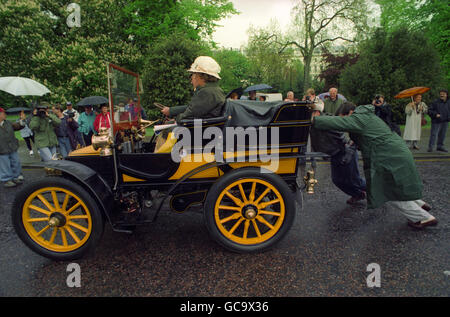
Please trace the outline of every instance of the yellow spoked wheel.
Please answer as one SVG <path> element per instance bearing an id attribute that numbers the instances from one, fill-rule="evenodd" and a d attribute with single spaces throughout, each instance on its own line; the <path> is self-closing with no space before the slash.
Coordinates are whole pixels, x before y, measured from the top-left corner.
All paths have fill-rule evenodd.
<path id="1" fill-rule="evenodd" d="M 92 221 L 90 212 L 85 203 L 74 193 L 66 189 L 59 187 L 46 187 L 33 192 L 28 198 L 23 206 L 22 215 L 22 219 L 24 227 L 28 235 L 38 244 L 44 248 L 57 252 L 66 252 L 75 250 L 82 246 L 88 239 L 92 231 Z"/>
<path id="2" fill-rule="evenodd" d="M 261 243 L 268 240 L 276 234 L 283 223 L 285 216 L 285 206 L 283 197 L 277 189 L 271 184 L 263 180 L 250 178 L 235 181 L 224 189 L 220 194 L 216 202 L 214 213 L 216 225 L 223 235 L 232 241 L 242 244 L 248 245 Z"/>
<path id="3" fill-rule="evenodd" d="M 34 251 L 44 256 L 57 260 L 68 260 L 81 257 L 98 242 L 103 232 L 104 221 L 95 201 L 88 192 L 72 181 L 61 177 L 49 177 L 25 186 L 17 195 L 13 205 L 12 216 L 14 227 L 21 240 Z"/>
<path id="4" fill-rule="evenodd" d="M 239 170 L 235 170 L 219 179 L 210 190 L 205 205 L 205 219 L 209 230 L 215 240 L 229 249 L 239 252 L 251 252 L 267 249 L 277 242 L 285 235 L 292 225 L 295 214 L 295 204 L 290 190 L 286 183 L 276 174 L 261 174 L 258 168 L 244 168 Z"/>

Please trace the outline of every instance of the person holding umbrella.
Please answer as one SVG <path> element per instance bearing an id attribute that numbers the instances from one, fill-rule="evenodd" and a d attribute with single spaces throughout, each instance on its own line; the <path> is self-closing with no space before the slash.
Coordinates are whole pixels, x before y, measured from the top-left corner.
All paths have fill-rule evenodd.
<path id="1" fill-rule="evenodd" d="M 90 104 L 85 106 L 85 110 L 84 112 L 80 114 L 80 116 L 78 120 L 79 130 L 82 135 L 85 145 L 88 146 L 92 144 L 92 140 L 91 140 L 94 133 L 94 122 L 96 118 L 94 111 L 93 113 L 93 108 Z"/>
<path id="2" fill-rule="evenodd" d="M 3 182 L 3 187 L 13 187 L 23 182 L 23 177 L 21 174 L 21 165 L 17 151 L 19 147 L 19 143 L 15 136 L 14 131 L 22 129 L 24 125 L 23 120 L 19 123 L 17 122 L 13 123 L 7 120 L 6 119 L 6 113 L 4 109 L 0 107 L 0 181 Z"/>
<path id="3" fill-rule="evenodd" d="M 417 144 L 420 140 L 421 134 L 421 126 L 422 118 L 427 111 L 428 107 L 422 100 L 422 94 L 417 94 L 412 97 L 413 100 L 405 107 L 406 118 L 406 122 L 403 137 L 407 144 L 411 144 L 411 148 L 413 149 L 420 150 Z"/>

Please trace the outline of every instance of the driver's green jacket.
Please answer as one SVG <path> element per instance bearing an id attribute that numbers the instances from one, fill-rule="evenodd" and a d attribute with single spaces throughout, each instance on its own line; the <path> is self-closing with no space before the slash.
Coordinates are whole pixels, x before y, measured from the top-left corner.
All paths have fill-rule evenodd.
<path id="1" fill-rule="evenodd" d="M 176 118 L 176 121 L 180 121 L 184 119 L 202 119 L 207 118 L 220 117 L 225 103 L 225 95 L 223 91 L 219 86 L 217 82 L 215 83 L 208 82 L 205 86 L 198 87 L 194 93 L 188 106 L 179 106 L 170 108 L 170 117 Z"/>

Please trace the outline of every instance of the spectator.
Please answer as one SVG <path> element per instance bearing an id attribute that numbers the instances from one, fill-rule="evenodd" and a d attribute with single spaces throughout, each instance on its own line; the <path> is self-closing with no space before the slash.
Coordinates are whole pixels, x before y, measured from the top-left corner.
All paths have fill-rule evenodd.
<path id="1" fill-rule="evenodd" d="M 233 92 L 232 94 L 231 92 L 229 99 L 236 100 L 240 99 L 239 98 L 239 94 L 237 92 Z"/>
<path id="2" fill-rule="evenodd" d="M 324 111 L 325 106 L 323 101 L 317 96 L 316 97 L 315 91 L 313 88 L 309 88 L 308 90 L 307 88 L 306 94 L 303 98 L 302 100 L 305 101 L 310 101 L 314 102 L 315 106 L 315 110 L 316 109 L 321 112 Z"/>
<path id="3" fill-rule="evenodd" d="M 387 202 L 399 209 L 402 214 L 408 218 L 408 225 L 418 229 L 437 224 L 437 219 L 427 212 L 432 208 L 421 199 L 423 186 L 411 153 L 402 138 L 391 131 L 383 121 L 374 114 L 374 105 L 356 106 L 347 102 L 340 108 L 339 117 L 320 117 L 313 113 L 313 124 L 316 129 L 345 131 L 350 133 L 351 137 L 361 150 L 364 163 L 364 168 L 367 184 L 367 194 L 368 208 L 376 208 Z"/>
<path id="4" fill-rule="evenodd" d="M 249 100 L 251 100 L 256 101 L 257 99 L 257 91 L 249 91 L 248 101 Z"/>
<path id="5" fill-rule="evenodd" d="M 78 120 L 79 130 L 82 135 L 84 142 L 85 145 L 88 146 L 92 144 L 92 137 L 94 133 L 94 127 L 93 125 L 96 117 L 93 111 L 92 106 L 88 105 L 89 106 L 85 106 L 85 110 L 84 112 L 80 114 L 80 116 Z"/>
<path id="6" fill-rule="evenodd" d="M 23 110 L 20 114 L 20 119 L 17 120 L 17 122 L 21 121 L 26 125 L 20 131 L 21 137 L 25 140 L 30 156 L 34 155 L 34 154 L 31 142 L 35 143 L 34 142 L 34 135 L 28 125 L 26 116 Z"/>
<path id="7" fill-rule="evenodd" d="M 448 152 L 448 150 L 444 146 L 444 142 L 450 119 L 450 102 L 448 96 L 448 91 L 442 88 L 439 92 L 439 98 L 432 102 L 428 110 L 428 114 L 431 119 L 431 131 L 428 148 L 428 152 L 432 152 L 435 143 L 437 138 L 437 151 Z"/>
<path id="8" fill-rule="evenodd" d="M 258 99 L 260 100 L 258 101 L 264 101 L 262 102 L 266 101 L 266 96 L 264 95 L 260 95 Z"/>
<path id="9" fill-rule="evenodd" d="M 79 125 L 75 119 L 75 113 L 72 111 L 68 111 L 67 114 L 67 125 L 68 129 L 67 129 L 72 150 L 75 150 L 79 148 L 84 146 L 84 141 L 82 136 L 79 130 L 78 129 Z"/>
<path id="10" fill-rule="evenodd" d="M 77 110 L 73 109 L 73 106 L 71 102 L 69 101 L 67 102 L 66 103 L 66 110 L 63 111 L 63 114 L 67 116 L 68 116 L 69 113 L 73 113 L 73 118 L 77 123 L 80 115 Z"/>
<path id="11" fill-rule="evenodd" d="M 375 106 L 375 115 L 379 117 L 381 119 L 390 127 L 391 131 L 397 132 L 396 133 L 400 136 L 401 136 L 401 132 L 399 128 L 392 120 L 392 114 L 391 107 L 387 102 L 386 104 L 384 95 L 378 94 L 377 94 L 373 100 L 371 104 Z"/>
<path id="12" fill-rule="evenodd" d="M 294 96 L 294 92 L 292 91 L 288 91 L 287 94 L 286 99 L 285 97 L 284 101 L 292 102 L 295 101 Z"/>
<path id="13" fill-rule="evenodd" d="M 61 122 L 59 126 L 55 128 L 55 132 L 58 140 L 59 147 L 59 151 L 63 158 L 66 158 L 71 151 L 72 151 L 72 147 L 70 141 L 69 134 L 68 121 L 67 123 L 68 116 L 64 115 L 60 106 L 56 105 L 53 109 L 53 113 L 59 118 Z"/>
<path id="14" fill-rule="evenodd" d="M 30 122 L 29 126 L 33 132 L 35 136 L 35 144 L 38 149 L 40 156 L 43 161 L 48 161 L 52 159 L 53 155 L 55 155 L 58 144 L 58 140 L 56 135 L 54 129 L 60 125 L 61 121 L 53 113 L 49 113 L 48 105 L 43 104 L 36 107 L 33 111 L 33 116 Z"/>
<path id="15" fill-rule="evenodd" d="M 101 107 L 101 112 L 96 117 L 94 123 L 94 130 L 98 133 L 100 129 L 101 128 L 105 128 L 109 129 L 111 126 L 110 114 L 108 110 L 109 110 L 109 106 L 107 104 L 103 104 Z"/>
<path id="16" fill-rule="evenodd" d="M 333 87 L 329 89 L 329 98 L 325 98 L 324 106 L 325 112 L 331 115 L 335 115 L 337 110 L 342 104 L 344 101 L 338 97 L 338 89 L 334 87 Z"/>
<path id="17" fill-rule="evenodd" d="M 419 150 L 418 144 L 416 144 L 420 141 L 421 133 L 421 127 L 422 119 L 428 108 L 426 104 L 422 100 L 422 94 L 418 94 L 413 97 L 413 101 L 409 103 L 405 108 L 406 118 L 406 123 L 403 138 L 409 146 L 410 143 L 411 148 Z"/>
<path id="18" fill-rule="evenodd" d="M 0 107 L 0 180 L 3 184 L 4 187 L 13 187 L 23 182 L 23 177 L 21 174 L 21 163 L 17 151 L 19 147 L 19 143 L 15 136 L 14 131 L 22 129 L 25 124 L 23 121 L 13 123 L 5 119 L 7 116 L 4 109 Z"/>

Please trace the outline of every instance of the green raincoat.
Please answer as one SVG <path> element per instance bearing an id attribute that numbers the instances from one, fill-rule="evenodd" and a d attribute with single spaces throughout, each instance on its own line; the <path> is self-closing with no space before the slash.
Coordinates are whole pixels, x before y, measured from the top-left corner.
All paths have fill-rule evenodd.
<path id="1" fill-rule="evenodd" d="M 208 82 L 205 86 L 201 86 L 197 88 L 192 97 L 190 104 L 187 106 L 170 107 L 170 117 L 176 117 L 176 121 L 180 121 L 184 119 L 191 119 L 220 117 L 222 112 L 223 105 L 225 104 L 225 95 L 224 93 L 217 83 Z"/>
<path id="2" fill-rule="evenodd" d="M 34 132 L 35 138 L 34 136 L 36 146 L 38 149 L 46 147 L 58 146 L 58 140 L 56 135 L 54 129 L 60 125 L 61 121 L 57 116 L 51 113 L 46 117 L 42 118 L 38 116 L 33 116 L 31 120 L 29 125 L 30 129 Z"/>
<path id="3" fill-rule="evenodd" d="M 423 186 L 415 165 L 412 154 L 401 137 L 391 131 L 391 129 L 379 118 L 374 114 L 374 106 L 370 105 L 358 106 L 352 115 L 343 117 L 332 117 L 322 116 L 314 118 L 314 127 L 318 129 L 329 130 L 347 131 L 361 150 L 364 164 L 364 170 L 367 186 L 367 194 L 368 208 L 376 208 L 388 201 L 408 201 L 421 199 Z"/>

